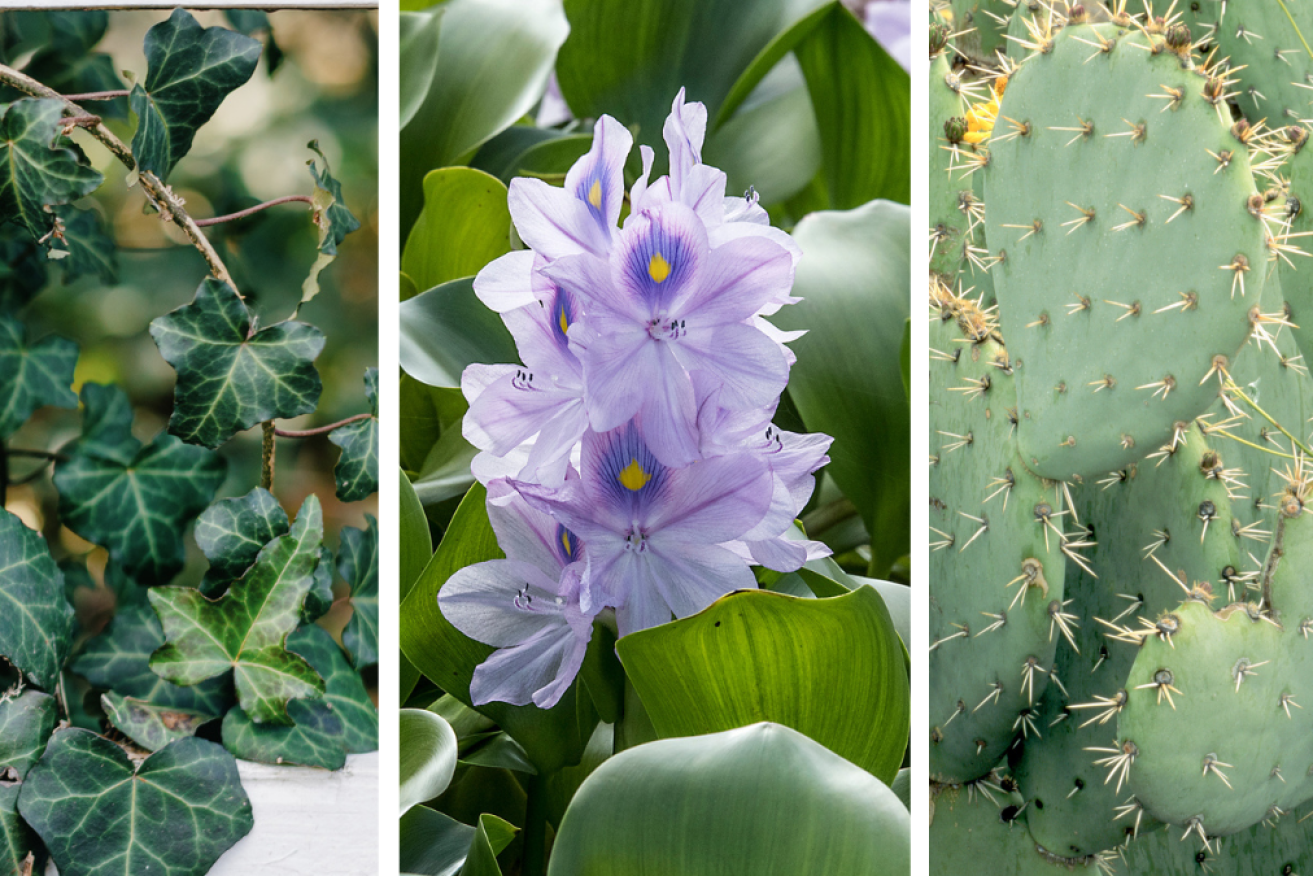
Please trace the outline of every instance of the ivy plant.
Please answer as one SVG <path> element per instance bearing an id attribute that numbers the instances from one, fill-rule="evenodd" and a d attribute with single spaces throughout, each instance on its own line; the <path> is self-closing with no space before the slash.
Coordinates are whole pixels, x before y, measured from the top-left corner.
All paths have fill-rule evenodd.
<path id="1" fill-rule="evenodd" d="M 173 177 L 211 117 L 254 75 L 263 56 L 270 73 L 282 57 L 263 12 L 231 12 L 224 26 L 206 26 L 181 8 L 149 28 L 129 86 L 97 47 L 110 23 L 106 12 L 11 12 L 0 16 L 0 416 L 0 500 L 40 488 L 36 500 L 0 511 L 0 873 L 42 873 L 48 858 L 64 876 L 200 875 L 254 826 L 236 759 L 339 769 L 349 755 L 377 749 L 377 713 L 365 683 L 378 659 L 378 528 L 368 513 L 363 528 L 342 527 L 338 553 L 326 539 L 324 503 L 287 474 L 276 484 L 277 447 L 286 442 L 322 443 L 336 458 L 335 473 L 323 472 L 339 503 L 364 503 L 378 490 L 377 369 L 342 388 L 361 413 L 316 428 L 293 428 L 290 419 L 320 412 L 326 388 L 317 365 L 326 333 L 300 317 L 347 235 L 361 227 L 317 143 L 308 144 L 305 175 L 284 182 L 302 191 L 212 218 L 196 218 Z M 124 184 L 195 253 L 174 265 L 196 291 L 190 303 L 156 315 L 149 328 L 161 371 L 174 373 L 172 406 L 163 429 L 142 416 L 122 386 L 87 379 L 75 341 L 37 329 L 25 314 L 58 268 L 63 279 L 115 285 L 121 251 L 99 197 Z M 284 204 L 301 204 L 319 242 L 289 317 L 268 321 L 229 263 L 234 246 L 210 240 L 211 229 Z M 227 447 L 240 432 L 260 429 L 260 466 L 236 467 Z M 73 609 L 90 591 L 110 604 L 97 618 Z M 52 426 L 42 413 L 52 407 L 78 411 L 66 428 Z"/>

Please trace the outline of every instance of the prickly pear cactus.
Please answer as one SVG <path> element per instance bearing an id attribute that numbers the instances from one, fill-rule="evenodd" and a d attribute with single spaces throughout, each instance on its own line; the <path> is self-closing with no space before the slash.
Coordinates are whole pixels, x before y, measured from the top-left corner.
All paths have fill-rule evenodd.
<path id="1" fill-rule="evenodd" d="M 970 176 L 965 176 L 962 165 L 973 148 L 967 140 L 970 105 L 965 94 L 963 77 L 951 69 L 946 26 L 931 25 L 932 57 L 928 90 L 930 105 L 930 168 L 931 268 L 948 284 L 953 284 L 966 259 L 966 250 L 980 216 L 979 200 L 975 194 Z"/>
<path id="2" fill-rule="evenodd" d="M 1313 58 L 1303 40 L 1313 34 L 1313 5 L 1295 0 L 1283 2 L 1233 2 L 1213 4 L 1218 18 L 1211 31 L 1201 35 L 1216 44 L 1219 56 L 1229 59 L 1230 78 L 1235 80 L 1228 90 L 1235 92 L 1235 104 L 1250 122 L 1267 119 L 1269 127 L 1294 124 L 1310 116 L 1310 86 L 1313 82 Z"/>
<path id="3" fill-rule="evenodd" d="M 1069 27 L 1031 40 L 1032 55 L 1010 81 L 990 143 L 991 157 L 985 178 L 987 225 L 1003 331 L 1016 362 L 1022 454 L 1034 472 L 1056 479 L 1085 478 L 1121 468 L 1169 440 L 1177 424 L 1201 414 L 1217 395 L 1209 377 L 1232 360 L 1251 331 L 1251 312 L 1262 294 L 1266 233 L 1246 147 L 1211 96 L 1220 85 L 1193 67 L 1187 41 L 1107 23 Z"/>

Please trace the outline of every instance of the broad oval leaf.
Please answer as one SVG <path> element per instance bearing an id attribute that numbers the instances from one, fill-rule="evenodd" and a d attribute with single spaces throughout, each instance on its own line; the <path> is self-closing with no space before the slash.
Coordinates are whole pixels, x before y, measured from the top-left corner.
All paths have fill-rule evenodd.
<path id="1" fill-rule="evenodd" d="M 38 407 L 49 405 L 70 408 L 77 406 L 77 397 L 70 389 L 79 353 L 76 344 L 66 339 L 52 336 L 31 343 L 23 324 L 0 314 L 0 440 L 6 439 L 21 427 Z"/>
<path id="2" fill-rule="evenodd" d="M 57 706 L 53 696 L 28 688 L 19 694 L 0 696 L 0 781 L 11 773 L 20 781 L 40 757 L 57 721 Z"/>
<path id="3" fill-rule="evenodd" d="M 400 796 L 401 815 L 405 815 L 412 807 L 439 796 L 446 789 L 454 775 L 458 756 L 458 743 L 454 730 L 443 718 L 427 710 L 401 709 L 399 716 Z"/>
<path id="4" fill-rule="evenodd" d="M 507 187 L 499 180 L 482 171 L 467 167 L 448 167 L 432 171 L 424 177 L 424 209 L 410 231 L 402 257 L 402 270 L 422 289 L 428 289 L 450 281 L 475 275 L 485 264 L 510 251 L 511 218 L 507 204 Z"/>
<path id="5" fill-rule="evenodd" d="M 95 190 L 103 180 L 102 175 L 89 166 L 79 163 L 77 152 L 56 141 L 63 112 L 63 102 L 55 99 L 30 100 L 25 99 L 0 107 L 0 222 L 14 222 L 26 228 L 33 238 L 42 238 L 52 228 L 52 218 L 44 207 L 69 203 Z"/>
<path id="6" fill-rule="evenodd" d="M 422 806 L 414 806 L 400 818 L 400 867 L 402 873 L 426 876 L 456 876 L 463 866 L 476 829 L 460 822 L 441 812 Z"/>
<path id="7" fill-rule="evenodd" d="M 398 517 L 399 589 L 401 600 L 407 596 L 433 554 L 432 538 L 427 517 L 413 486 L 403 471 L 399 471 L 399 508 Z M 400 702 L 406 702 L 419 680 L 419 672 L 404 654 L 400 654 Z"/>
<path id="8" fill-rule="evenodd" d="M 342 634 L 343 645 L 357 668 L 373 665 L 378 662 L 379 585 L 378 520 L 367 513 L 365 530 L 348 527 L 342 528 L 338 559 L 338 572 L 351 588 L 350 601 L 354 611 Z"/>
<path id="9" fill-rule="evenodd" d="M 879 780 L 797 732 L 774 724 L 758 724 L 713 735 L 657 741 L 624 751 L 600 766 L 579 788 L 559 828 L 548 872 L 550 876 L 717 876 L 764 873 L 811 876 L 894 876 L 911 872 L 910 815 L 895 794 Z"/>
<path id="10" fill-rule="evenodd" d="M 195 738 L 181 739 L 149 757 L 136 769 L 121 747 L 87 730 L 67 729 L 55 733 L 43 757 L 24 782 L 18 805 L 20 814 L 42 838 L 62 876 L 139 876 L 147 872 L 164 876 L 202 876 L 224 852 L 249 832 L 253 825 L 251 805 L 242 787 L 234 759 L 219 745 Z"/>
<path id="11" fill-rule="evenodd" d="M 150 667 L 162 677 L 177 684 L 195 684 L 233 669 L 239 703 L 255 722 L 292 723 L 287 713 L 288 700 L 323 695 L 325 682 L 304 659 L 286 650 L 285 639 L 296 627 L 320 557 L 322 537 L 322 514 L 317 497 L 312 494 L 306 499 L 289 534 L 269 542 L 249 571 L 217 601 L 211 601 L 195 589 L 180 587 L 152 588 L 148 596 L 163 626 L 166 642 L 151 658 Z"/>
<path id="12" fill-rule="evenodd" d="M 250 79 L 263 49 L 259 41 L 222 27 L 202 28 L 190 13 L 178 8 L 166 21 L 152 26 L 143 43 L 148 66 L 145 82 L 134 85 L 130 97 L 131 109 L 139 118 L 131 149 L 140 169 L 165 179 L 179 160 L 187 153 L 197 130 L 209 120 L 227 95 Z"/>
<path id="13" fill-rule="evenodd" d="M 341 501 L 350 502 L 361 501 L 378 490 L 378 436 L 379 432 L 378 409 L 378 368 L 368 368 L 365 374 L 366 395 L 370 406 L 370 417 L 349 423 L 334 430 L 329 436 L 329 441 L 341 448 L 341 454 L 335 469 L 336 495 Z"/>
<path id="14" fill-rule="evenodd" d="M 878 200 L 852 211 L 812 213 L 796 226 L 793 237 L 804 253 L 798 267 L 793 293 L 805 300 L 782 310 L 770 320 L 784 330 L 807 330 L 807 335 L 789 344 L 799 359 L 791 370 L 788 393 L 808 429 L 835 437 L 827 470 L 848 498 L 857 505 L 872 541 L 871 575 L 881 577 L 910 549 L 910 406 L 903 388 L 899 361 L 904 325 L 910 314 L 910 210 L 905 206 Z"/>
<path id="15" fill-rule="evenodd" d="M 0 574 L 0 655 L 44 689 L 52 691 L 70 647 L 75 613 L 65 597 L 63 577 L 40 534 L 29 528 L 16 516 L 0 508 Z"/>
<path id="16" fill-rule="evenodd" d="M 701 735 L 768 720 L 794 728 L 886 782 L 892 782 L 906 752 L 910 711 L 909 692 L 902 647 L 883 600 L 873 588 L 861 587 L 844 595 L 826 599 L 805 599 L 761 590 L 731 593 L 697 615 L 620 638 L 616 650 L 660 737 Z"/>
<path id="17" fill-rule="evenodd" d="M 440 32 L 442 8 L 421 12 L 401 12 L 399 20 L 399 64 L 400 70 L 399 89 L 401 102 L 399 123 L 403 128 L 410 122 L 427 95 L 437 67 L 438 47 L 438 36 Z"/>
<path id="18" fill-rule="evenodd" d="M 177 372 L 174 410 L 169 423 L 169 432 L 187 442 L 215 449 L 238 432 L 274 418 L 289 418 L 314 411 L 323 385 L 313 363 L 324 346 L 324 336 L 315 326 L 289 320 L 252 332 L 252 315 L 233 287 L 210 277 L 201 283 L 193 302 L 151 322 L 150 332 L 164 358 Z"/>
<path id="19" fill-rule="evenodd" d="M 499 317 L 479 300 L 473 290 L 473 277 L 447 282 L 404 301 L 400 307 L 400 340 L 399 361 L 404 371 L 416 380 L 434 387 L 459 387 L 463 369 L 471 363 L 491 364 L 519 361 L 514 341 Z"/>

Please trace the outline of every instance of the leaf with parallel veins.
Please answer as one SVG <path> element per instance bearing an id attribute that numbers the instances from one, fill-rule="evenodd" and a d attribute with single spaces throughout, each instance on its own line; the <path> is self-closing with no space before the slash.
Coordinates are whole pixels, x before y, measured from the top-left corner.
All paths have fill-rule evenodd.
<path id="1" fill-rule="evenodd" d="M 305 597 L 312 586 L 322 544 L 322 513 L 316 496 L 307 497 L 289 533 L 267 544 L 252 567 L 217 601 L 208 600 L 196 589 L 177 587 L 156 588 L 148 595 L 162 623 L 167 643 L 151 657 L 150 667 L 164 678 L 179 684 L 195 684 L 233 668 L 239 704 L 255 722 L 291 723 L 287 710 L 289 700 L 323 695 L 325 682 L 304 659 L 286 650 L 285 639 L 297 626 Z"/>
<path id="2" fill-rule="evenodd" d="M 350 585 L 353 614 L 342 634 L 343 643 L 354 665 L 358 668 L 378 663 L 378 522 L 373 516 L 366 514 L 367 527 L 363 530 L 350 527 L 342 528 L 338 562 L 339 573 Z"/>
<path id="3" fill-rule="evenodd" d="M 78 152 L 61 144 L 53 146 L 60 130 L 64 103 L 55 99 L 23 99 L 0 108 L 0 222 L 9 221 L 21 225 L 35 238 L 44 237 L 53 225 L 52 215 L 44 208 L 69 203 L 96 190 L 104 176 L 80 161 Z"/>
<path id="4" fill-rule="evenodd" d="M 64 594 L 63 578 L 40 534 L 28 528 L 17 516 L 0 509 L 0 655 L 46 691 L 53 688 L 70 646 L 74 614 Z"/>
<path id="5" fill-rule="evenodd" d="M 262 49 L 259 41 L 220 27 L 202 28 L 188 12 L 178 9 L 165 21 L 150 28 L 143 44 L 149 68 L 144 83 L 135 84 L 130 95 L 131 108 L 138 118 L 138 127 L 132 141 L 132 151 L 140 169 L 165 179 L 180 159 L 189 151 L 196 131 L 211 118 L 227 95 L 248 81 L 255 69 Z"/>
<path id="6" fill-rule="evenodd" d="M 353 502 L 362 500 L 378 490 L 378 368 L 369 368 L 365 375 L 366 390 L 371 409 L 371 417 L 353 422 L 335 429 L 329 436 L 330 441 L 341 448 L 341 455 L 335 469 L 336 495 L 343 502 Z"/>
<path id="7" fill-rule="evenodd" d="M 182 739 L 153 754 L 136 768 L 120 746 L 87 730 L 67 729 L 56 733 L 39 764 L 30 772 L 20 794 L 18 811 L 41 837 L 62 876 L 202 876 L 223 853 L 252 830 L 253 820 L 250 802 L 242 787 L 234 758 L 219 745 L 196 738 Z"/>
<path id="8" fill-rule="evenodd" d="M 64 461 L 57 463 L 54 482 L 60 493 L 60 510 L 64 524 L 85 539 L 108 549 L 111 557 L 131 577 L 145 585 L 164 583 L 182 570 L 184 559 L 183 530 L 208 504 L 224 478 L 226 461 L 209 451 L 186 445 L 173 436 L 161 434 L 145 447 L 130 434 L 131 408 L 119 388 L 87 384 L 82 391 L 87 411 L 84 437 L 73 444 Z"/>
<path id="9" fill-rule="evenodd" d="M 70 408 L 77 406 L 77 398 L 70 388 L 78 355 L 77 345 L 67 339 L 50 336 L 34 343 L 29 341 L 26 330 L 21 323 L 0 314 L 0 440 L 5 439 L 23 425 L 38 407 L 48 405 Z"/>
<path id="10" fill-rule="evenodd" d="M 149 330 L 161 353 L 177 372 L 174 409 L 168 430 L 186 442 L 214 448 L 256 423 L 308 413 L 316 408 L 322 386 L 313 362 L 324 346 L 324 336 L 315 326 L 289 320 L 254 332 L 253 315 L 230 285 L 211 278 L 200 284 L 193 302 L 153 321 Z"/>

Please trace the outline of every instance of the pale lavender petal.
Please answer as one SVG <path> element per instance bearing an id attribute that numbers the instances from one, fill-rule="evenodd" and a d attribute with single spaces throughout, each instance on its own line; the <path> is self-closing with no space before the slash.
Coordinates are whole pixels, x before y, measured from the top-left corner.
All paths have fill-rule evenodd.
<path id="1" fill-rule="evenodd" d="M 788 295 L 793 284 L 794 270 L 789 252 L 770 239 L 758 235 L 737 238 L 711 251 L 706 259 L 695 290 L 680 305 L 677 315 L 699 326 L 744 322 L 758 313 L 767 303 Z"/>
<path id="2" fill-rule="evenodd" d="M 535 638 L 515 647 L 498 650 L 475 669 L 470 690 L 472 703 L 477 706 L 493 702 L 504 702 L 520 706 L 532 703 L 542 708 L 549 708 L 557 703 L 577 675 L 587 644 L 570 626 L 545 631 Z"/>
<path id="3" fill-rule="evenodd" d="M 679 313 L 680 302 L 696 290 L 701 270 L 709 250 L 705 228 L 697 214 L 684 204 L 672 202 L 630 217 L 610 258 L 613 284 L 617 294 L 627 294 L 636 304 L 640 319 L 645 320 Z"/>
<path id="4" fill-rule="evenodd" d="M 673 613 L 663 594 L 653 567 L 653 557 L 649 554 L 641 555 L 626 551 L 610 568 L 611 579 L 609 583 L 623 593 L 623 598 L 616 600 L 616 614 L 618 633 L 622 637 L 631 633 L 661 625 L 672 620 Z"/>
<path id="5" fill-rule="evenodd" d="M 638 423 L 631 421 L 618 428 L 602 433 L 591 431 L 585 434 L 582 448 L 581 481 L 596 514 L 604 514 L 621 537 L 635 521 L 644 522 L 650 517 L 652 509 L 664 502 L 669 469 L 657 459 Z"/>
<path id="6" fill-rule="evenodd" d="M 618 221 L 624 194 L 623 167 L 632 147 L 633 137 L 626 128 L 609 115 L 602 115 L 595 124 L 593 142 L 589 152 L 575 163 L 567 174 L 564 189 L 586 205 L 594 220 L 608 237 Z"/>
<path id="7" fill-rule="evenodd" d="M 534 283 L 535 254 L 530 251 L 516 251 L 504 255 L 485 265 L 473 282 L 473 288 L 480 301 L 493 311 L 502 313 L 536 303 L 537 299 Z"/>
<path id="8" fill-rule="evenodd" d="M 466 367 L 462 373 L 461 384 L 462 393 L 466 400 L 471 404 L 491 386 L 508 374 L 513 374 L 520 367 L 512 364 L 499 364 L 491 365 L 476 363 Z"/>
<path id="9" fill-rule="evenodd" d="M 587 315 L 595 317 L 607 314 L 623 317 L 635 323 L 641 323 L 649 318 L 649 310 L 645 303 L 628 294 L 614 283 L 612 266 L 607 260 L 588 254 L 560 258 L 541 269 L 544 275 L 575 298 Z"/>
<path id="10" fill-rule="evenodd" d="M 669 472 L 663 493 L 664 501 L 654 504 L 645 521 L 653 544 L 670 545 L 683 543 L 714 544 L 738 538 L 758 523 L 768 510 L 772 494 L 772 479 L 766 464 L 747 454 L 738 454 L 699 462 L 686 468 Z"/>
<path id="11" fill-rule="evenodd" d="M 807 330 L 788 331 L 780 330 L 762 316 L 756 316 L 750 323 L 777 344 L 790 368 L 797 362 L 796 354 L 785 345 L 807 334 Z"/>
<path id="12" fill-rule="evenodd" d="M 789 490 L 797 512 L 801 510 L 809 500 L 814 486 L 814 473 L 830 461 L 827 452 L 833 441 L 833 437 L 820 433 L 797 433 L 774 429 L 775 446 L 766 453 L 765 457 L 775 476 L 783 481 Z"/>
<path id="13" fill-rule="evenodd" d="M 631 215 L 642 211 L 655 204 L 649 204 L 649 181 L 654 159 L 654 153 L 650 146 L 640 145 L 639 149 L 642 163 L 642 172 L 630 189 Z"/>
<path id="14" fill-rule="evenodd" d="M 745 541 L 750 541 L 774 538 L 789 529 L 793 524 L 800 508 L 795 507 L 788 486 L 782 478 L 772 474 L 772 490 L 770 506 L 764 517 L 754 526 L 739 537 Z"/>
<path id="15" fill-rule="evenodd" d="M 547 575 L 535 565 L 508 559 L 482 562 L 457 570 L 443 585 L 438 594 L 438 602 L 443 614 L 452 625 L 472 639 L 497 647 L 517 645 L 552 627 L 566 625 L 562 613 L 565 601 L 558 593 L 558 579 Z"/>
<path id="16" fill-rule="evenodd" d="M 795 540 L 781 536 L 771 539 L 747 542 L 747 546 L 754 560 L 761 565 L 779 572 L 792 572 L 802 567 L 807 561 L 830 556 L 832 552 L 829 547 L 819 542 L 807 540 Z"/>
<path id="17" fill-rule="evenodd" d="M 697 427 L 697 408 L 692 382 L 677 358 L 677 354 L 670 344 L 656 343 L 656 368 L 645 376 L 652 386 L 641 411 L 644 436 L 654 455 L 666 466 L 678 468 L 689 465 L 700 457 Z"/>
<path id="18" fill-rule="evenodd" d="M 532 443 L 526 443 L 504 455 L 498 455 L 485 451 L 478 453 L 471 462 L 471 472 L 477 481 L 485 486 L 497 480 L 517 477 L 526 463 L 532 447 Z"/>
<path id="19" fill-rule="evenodd" d="M 560 90 L 559 83 L 553 70 L 548 80 L 547 86 L 539 106 L 536 123 L 538 127 L 554 127 L 571 121 L 574 117 Z"/>
<path id="20" fill-rule="evenodd" d="M 718 599 L 736 590 L 757 589 L 757 582 L 748 565 L 733 553 L 720 546 L 702 544 L 678 543 L 648 554 L 650 577 L 677 619 L 684 618 L 702 611 Z"/>
<path id="21" fill-rule="evenodd" d="M 517 479 L 551 486 L 560 484 L 565 477 L 570 465 L 572 452 L 577 449 L 580 439 L 587 428 L 587 418 L 582 397 L 575 402 L 562 406 L 555 417 L 545 424 L 533 443 L 523 467 L 517 475 Z"/>
<path id="22" fill-rule="evenodd" d="M 552 419 L 579 403 L 578 388 L 557 388 L 548 379 L 539 380 L 525 368 L 510 365 L 511 370 L 481 392 L 471 403 L 462 423 L 462 434 L 475 447 L 502 455 L 508 453 L 544 428 Z"/>
<path id="23" fill-rule="evenodd" d="M 586 203 L 578 200 L 569 192 L 538 179 L 518 177 L 511 181 L 508 193 L 508 206 L 519 236 L 533 251 L 549 260 L 582 253 L 606 254 L 611 246 L 611 235 L 596 222 Z"/>
<path id="24" fill-rule="evenodd" d="M 763 237 L 776 243 L 788 251 L 795 268 L 802 255 L 801 249 L 788 233 L 763 222 L 758 223 L 754 215 L 742 220 L 732 220 L 728 214 L 724 223 L 708 230 L 709 245 L 714 249 L 718 248 L 733 240 L 745 237 Z"/>
<path id="25" fill-rule="evenodd" d="M 677 196 L 681 192 L 685 178 L 694 165 L 701 163 L 701 152 L 707 124 L 707 110 L 701 102 L 685 104 L 685 91 L 682 87 L 673 102 L 671 111 L 663 127 L 663 136 L 670 153 L 670 177 L 673 189 Z"/>
<path id="26" fill-rule="evenodd" d="M 515 341 L 520 360 L 535 373 L 536 379 L 544 379 L 561 388 L 570 385 L 582 390 L 582 370 L 577 358 L 569 349 L 568 330 L 581 314 L 572 295 L 567 290 L 554 288 L 549 297 L 525 307 L 503 313 L 502 319 Z"/>
<path id="27" fill-rule="evenodd" d="M 698 214 L 709 230 L 725 221 L 724 212 L 724 196 L 727 178 L 723 171 L 706 164 L 697 164 L 691 168 L 683 181 L 679 200 Z"/>
<path id="28" fill-rule="evenodd" d="M 651 339 L 643 328 L 630 322 L 590 316 L 571 331 L 572 346 L 582 363 L 588 419 L 595 431 L 607 431 L 626 422 L 638 413 L 651 395 L 661 362 L 657 342 Z"/>
<path id="29" fill-rule="evenodd" d="M 723 222 L 728 223 L 735 223 L 742 222 L 769 226 L 769 216 L 766 210 L 759 204 L 760 196 L 754 189 L 750 189 L 741 197 L 725 197 L 723 208 Z"/>
<path id="30" fill-rule="evenodd" d="M 681 364 L 689 371 L 705 368 L 723 381 L 720 403 L 728 409 L 760 408 L 778 397 L 784 389 L 788 378 L 788 364 L 781 347 L 754 326 L 743 324 L 688 328 L 688 333 L 673 349 Z"/>
<path id="31" fill-rule="evenodd" d="M 881 2 L 869 2 L 866 7 L 865 27 L 890 55 L 906 70 L 910 71 L 911 53 L 911 37 L 910 4 L 907 0 L 881 0 Z"/>
<path id="32" fill-rule="evenodd" d="M 550 578 L 559 579 L 563 568 L 582 558 L 582 542 L 548 514 L 530 506 L 511 484 L 505 481 L 497 481 L 488 486 L 487 512 L 499 546 L 508 559 L 533 565 Z"/>
<path id="33" fill-rule="evenodd" d="M 551 516 L 577 536 L 587 547 L 584 555 L 591 562 L 596 558 L 623 549 L 624 541 L 622 533 L 628 521 L 608 504 L 597 502 L 592 492 L 586 488 L 580 479 L 567 478 L 561 486 L 553 487 L 513 480 L 511 484 L 531 506 Z"/>

